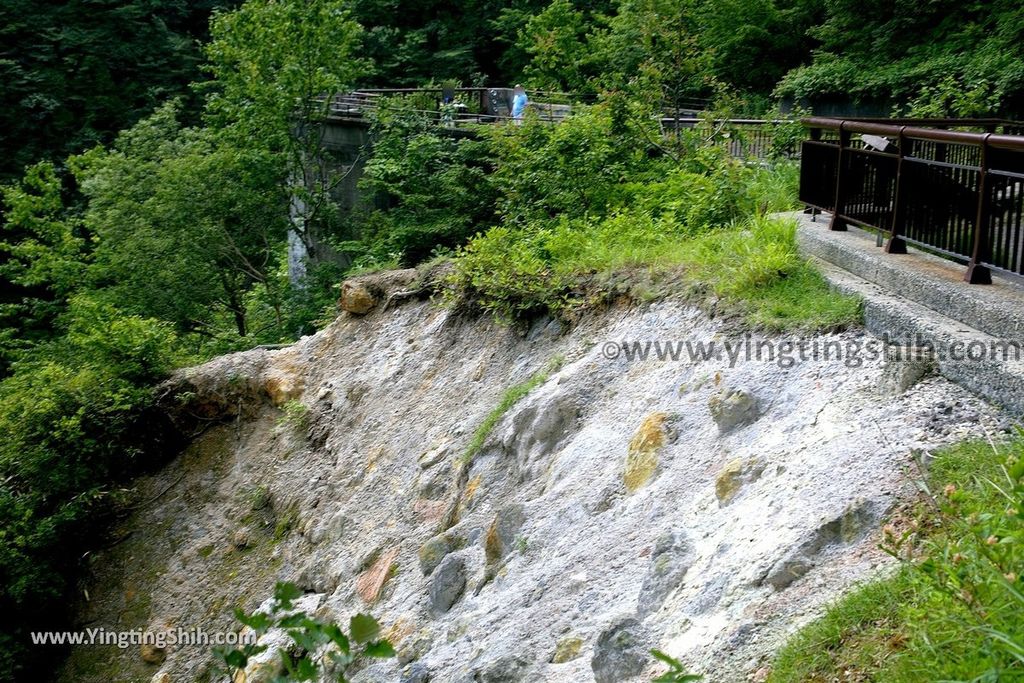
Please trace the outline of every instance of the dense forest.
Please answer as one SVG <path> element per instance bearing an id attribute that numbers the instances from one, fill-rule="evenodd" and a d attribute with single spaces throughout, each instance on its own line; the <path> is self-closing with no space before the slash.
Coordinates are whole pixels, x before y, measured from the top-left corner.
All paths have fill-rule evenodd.
<path id="1" fill-rule="evenodd" d="M 0 640 L 0 678 L 29 678 L 53 663 L 51 654 L 25 649 L 26 632 L 63 623 L 75 598 L 79 567 L 118 508 L 121 484 L 175 451 L 177 439 L 154 410 L 154 385 L 176 367 L 264 343 L 282 343 L 312 332 L 333 316 L 338 284 L 347 273 L 453 258 L 448 297 L 508 319 L 570 311 L 582 296 L 576 275 L 643 264 L 713 259 L 721 297 L 765 292 L 747 313 L 757 325 L 835 327 L 853 316 L 849 303 L 820 295 L 812 308 L 793 309 L 792 288 L 819 293 L 821 284 L 785 247 L 762 215 L 784 207 L 795 175 L 781 145 L 773 169 L 736 162 L 718 144 L 731 132 L 712 125 L 664 140 L 653 113 L 692 98 L 708 99 L 715 113 L 756 115 L 827 106 L 933 116 L 1012 115 L 1024 101 L 1024 8 L 1015 0 L 612 0 L 590 3 L 569 0 L 243 0 L 103 0 L 99 2 L 14 0 L 0 7 L 0 71 L 3 81 L 0 133 L 0 379 L 0 612 L 8 616 Z M 381 200 L 359 211 L 341 212 L 329 189 L 336 183 L 318 129 L 327 113 L 321 95 L 362 87 L 439 85 L 442 81 L 576 93 L 593 102 L 561 125 L 496 126 L 473 137 L 444 136 L 431 119 L 396 100 L 374 115 L 364 189 Z M 698 239 L 707 231 L 747 226 L 769 245 L 744 260 Z M 288 278 L 288 233 L 308 255 L 304 279 Z M 697 238 L 683 254 L 673 238 Z"/>

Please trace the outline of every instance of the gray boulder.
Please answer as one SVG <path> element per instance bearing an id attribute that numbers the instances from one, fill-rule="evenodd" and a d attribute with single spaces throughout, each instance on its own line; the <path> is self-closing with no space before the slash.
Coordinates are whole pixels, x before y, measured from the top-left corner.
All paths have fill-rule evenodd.
<path id="1" fill-rule="evenodd" d="M 666 532 L 656 541 L 652 554 L 649 569 L 641 588 L 638 604 L 638 612 L 642 617 L 658 611 L 669 595 L 680 586 L 693 561 L 694 552 L 692 547 L 682 532 Z"/>
<path id="2" fill-rule="evenodd" d="M 442 614 L 448 611 L 461 596 L 466 586 L 466 568 L 464 560 L 459 556 L 449 555 L 443 560 L 434 573 L 429 590 L 431 608 L 435 613 Z"/>
<path id="3" fill-rule="evenodd" d="M 619 683 L 642 672 L 649 661 L 648 649 L 645 645 L 645 639 L 640 622 L 634 618 L 627 618 L 615 623 L 602 632 L 595 643 L 591 666 L 596 683 Z"/>
<path id="4" fill-rule="evenodd" d="M 529 663 L 522 658 L 512 655 L 499 658 L 476 673 L 475 680 L 481 683 L 518 683 L 525 680 L 529 680 L 527 674 Z"/>
<path id="5" fill-rule="evenodd" d="M 403 671 L 400 679 L 400 683 L 428 683 L 430 680 L 430 671 L 423 663 L 413 663 Z"/>
<path id="6" fill-rule="evenodd" d="M 755 421 L 759 415 L 759 403 L 755 395 L 743 388 L 726 388 L 709 398 L 709 408 L 711 415 L 718 427 L 720 433 L 724 434 L 738 427 Z"/>

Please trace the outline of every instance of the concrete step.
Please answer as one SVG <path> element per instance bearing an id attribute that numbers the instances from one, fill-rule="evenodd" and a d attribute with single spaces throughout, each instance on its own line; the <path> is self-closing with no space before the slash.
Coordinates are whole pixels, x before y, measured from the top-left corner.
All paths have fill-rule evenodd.
<path id="1" fill-rule="evenodd" d="M 829 214 L 819 215 L 815 223 L 808 214 L 796 212 L 785 215 L 796 219 L 799 223 L 798 236 L 801 250 L 838 266 L 859 277 L 971 327 L 1002 339 L 1024 342 L 1024 287 L 993 274 L 992 285 L 969 285 L 963 281 L 965 266 L 910 247 L 907 254 L 887 254 L 877 244 L 875 235 L 856 228 L 837 232 L 828 231 Z"/>
<path id="2" fill-rule="evenodd" d="M 824 276 L 836 289 L 862 298 L 864 307 L 864 323 L 869 332 L 896 345 L 931 349 L 936 370 L 943 376 L 989 401 L 1002 406 L 1015 415 L 1024 415 L 1024 343 L 990 334 L 943 314 L 888 287 L 868 280 L 811 253 L 809 258 Z"/>

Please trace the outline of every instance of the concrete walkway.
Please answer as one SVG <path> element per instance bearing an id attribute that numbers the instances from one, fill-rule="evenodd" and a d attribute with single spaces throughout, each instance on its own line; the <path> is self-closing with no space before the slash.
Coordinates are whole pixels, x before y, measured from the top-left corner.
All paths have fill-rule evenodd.
<path id="1" fill-rule="evenodd" d="M 873 334 L 891 339 L 894 344 L 933 348 L 935 367 L 942 375 L 1020 416 L 1024 413 L 1024 287 L 993 275 L 993 285 L 970 285 L 962 281 L 965 266 L 909 247 L 907 255 L 889 254 L 876 245 L 876 236 L 854 227 L 845 232 L 829 232 L 827 215 L 819 215 L 815 223 L 808 214 L 796 212 L 784 215 L 798 221 L 798 244 L 833 286 L 842 291 L 860 296 L 864 302 L 865 327 Z"/>

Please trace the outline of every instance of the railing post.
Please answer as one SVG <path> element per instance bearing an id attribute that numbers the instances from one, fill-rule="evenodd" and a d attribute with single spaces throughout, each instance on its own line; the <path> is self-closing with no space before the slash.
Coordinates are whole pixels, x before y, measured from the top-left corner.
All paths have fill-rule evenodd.
<path id="1" fill-rule="evenodd" d="M 837 158 L 836 184 L 834 198 L 832 218 L 828 229 L 832 231 L 845 231 L 847 227 L 846 223 L 840 216 L 845 212 L 846 190 L 844 183 L 844 169 L 846 150 L 850 142 L 851 134 L 845 130 L 846 120 L 840 124 L 839 133 L 839 148 Z"/>
<path id="2" fill-rule="evenodd" d="M 988 149 L 990 132 L 983 137 L 981 148 L 979 170 L 977 211 L 974 229 L 972 253 L 964 279 L 967 283 L 976 284 L 991 284 L 991 274 L 989 268 L 981 264 L 989 259 L 990 242 L 988 234 L 989 208 L 987 180 L 989 159 Z"/>
<path id="3" fill-rule="evenodd" d="M 893 205 L 893 213 L 889 239 L 885 246 L 885 252 L 893 254 L 907 254 L 906 241 L 900 236 L 903 226 L 903 218 L 901 213 L 903 209 L 903 194 L 906 189 L 903 179 L 903 170 L 906 142 L 904 132 L 907 126 L 901 126 L 897 138 L 898 154 Z"/>
<path id="4" fill-rule="evenodd" d="M 809 138 L 813 141 L 820 141 L 822 136 L 822 129 L 819 127 L 813 127 L 809 129 Z M 812 222 L 816 222 L 817 215 L 821 212 L 816 208 L 808 208 L 804 213 L 810 213 Z M 801 167 L 804 162 L 801 149 Z"/>

